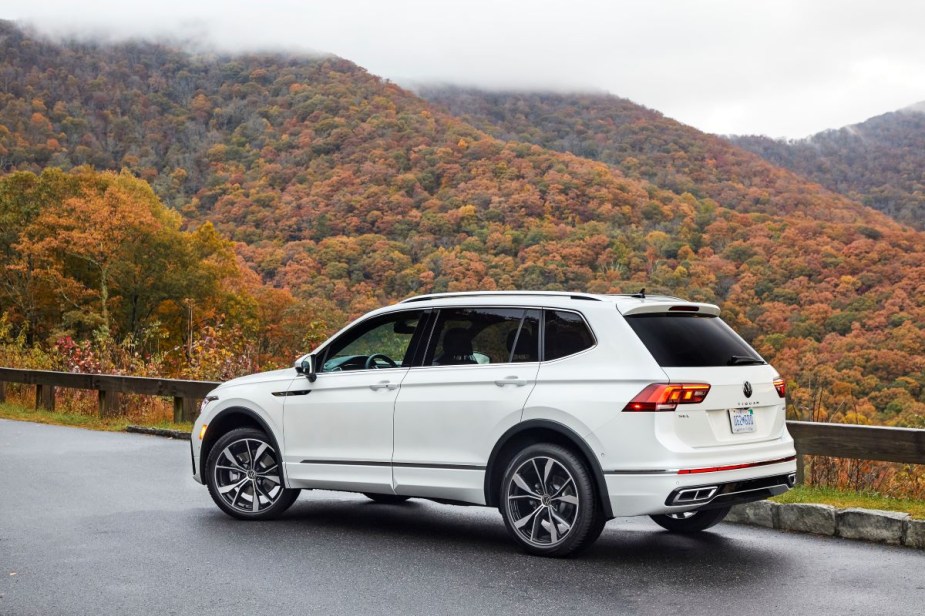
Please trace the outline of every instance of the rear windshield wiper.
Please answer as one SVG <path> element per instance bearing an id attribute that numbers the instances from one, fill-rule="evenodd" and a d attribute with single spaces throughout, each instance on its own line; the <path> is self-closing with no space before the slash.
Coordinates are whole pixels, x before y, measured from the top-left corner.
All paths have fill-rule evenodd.
<path id="1" fill-rule="evenodd" d="M 732 366 L 737 365 L 750 365 L 765 364 L 766 362 L 760 359 L 750 356 L 734 355 L 729 358 L 726 364 Z"/>

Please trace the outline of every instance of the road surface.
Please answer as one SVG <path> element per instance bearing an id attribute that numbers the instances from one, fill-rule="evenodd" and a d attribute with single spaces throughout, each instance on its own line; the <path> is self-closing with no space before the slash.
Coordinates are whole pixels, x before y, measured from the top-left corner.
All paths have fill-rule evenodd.
<path id="1" fill-rule="evenodd" d="M 149 436 L 101 432 L 0 420 L 0 615 L 171 614 L 364 614 L 659 614 L 916 615 L 925 614 L 925 552 L 727 524 L 692 538 L 668 534 L 647 519 L 611 520 L 598 543 L 577 559 L 555 560 L 523 555 L 509 540 L 498 512 L 486 508 L 449 506 L 414 500 L 399 506 L 374 504 L 360 495 L 305 491 L 290 511 L 276 522 L 246 523 L 227 518 L 212 503 L 204 487 L 192 481 L 188 443 Z"/>

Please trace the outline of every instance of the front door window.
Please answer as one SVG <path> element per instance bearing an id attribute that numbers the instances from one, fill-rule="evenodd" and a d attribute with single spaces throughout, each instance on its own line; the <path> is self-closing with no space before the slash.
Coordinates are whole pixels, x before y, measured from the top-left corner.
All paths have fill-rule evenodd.
<path id="1" fill-rule="evenodd" d="M 424 311 L 418 310 L 383 315 L 364 321 L 340 336 L 325 351 L 321 372 L 335 372 L 403 367 L 409 367 L 412 360 L 412 341 Z"/>

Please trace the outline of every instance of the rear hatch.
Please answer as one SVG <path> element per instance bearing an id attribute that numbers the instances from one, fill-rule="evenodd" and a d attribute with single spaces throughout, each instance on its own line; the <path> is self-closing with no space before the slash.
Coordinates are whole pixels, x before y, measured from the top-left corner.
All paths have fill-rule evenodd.
<path id="1" fill-rule="evenodd" d="M 686 310 L 679 310 L 677 306 L 664 306 L 659 310 L 650 305 L 639 311 L 624 311 L 628 323 L 662 368 L 671 383 L 710 384 L 710 390 L 702 402 L 693 404 L 678 404 L 677 409 L 658 424 L 689 447 L 711 447 L 760 442 L 780 438 L 785 424 L 785 402 L 775 386 L 776 372 L 740 337 L 716 315 L 719 310 L 696 310 L 697 305 L 692 305 Z"/>

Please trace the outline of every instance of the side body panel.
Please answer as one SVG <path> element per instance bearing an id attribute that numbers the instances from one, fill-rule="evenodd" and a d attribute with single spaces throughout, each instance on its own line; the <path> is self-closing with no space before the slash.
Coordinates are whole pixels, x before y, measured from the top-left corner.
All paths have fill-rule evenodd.
<path id="1" fill-rule="evenodd" d="M 321 373 L 311 385 L 305 380 L 293 383 L 291 393 L 309 390 L 308 394 L 286 396 L 284 417 L 285 441 L 283 458 L 292 487 L 337 489 L 392 493 L 391 465 L 394 405 L 402 380 L 409 370 L 405 368 L 390 369 Z"/>
<path id="2" fill-rule="evenodd" d="M 395 491 L 400 494 L 457 500 L 484 504 L 484 477 L 487 461 L 494 445 L 503 433 L 520 421 L 523 407 L 534 386 L 539 364 L 535 362 L 491 365 L 438 366 L 413 368 L 403 382 L 395 408 L 394 479 Z"/>

